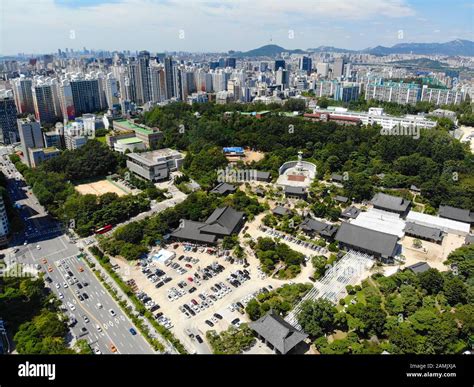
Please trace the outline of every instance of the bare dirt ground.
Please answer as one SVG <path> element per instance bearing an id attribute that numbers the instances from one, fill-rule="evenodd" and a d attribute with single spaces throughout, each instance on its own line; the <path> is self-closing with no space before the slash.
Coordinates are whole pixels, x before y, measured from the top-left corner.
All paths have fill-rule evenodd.
<path id="1" fill-rule="evenodd" d="M 451 252 L 464 244 L 464 237 L 453 234 L 446 234 L 441 245 L 434 243 L 422 240 L 422 249 L 417 249 L 413 247 L 413 242 L 414 238 L 407 236 L 404 237 L 402 241 L 403 253 L 406 259 L 405 264 L 401 266 L 403 267 L 409 266 L 418 262 L 427 262 L 431 267 L 436 268 L 441 271 L 444 271 L 448 269 L 443 263 Z"/>
<path id="2" fill-rule="evenodd" d="M 128 193 L 113 184 L 107 180 L 102 180 L 94 182 L 88 183 L 75 186 L 76 191 L 83 195 L 90 194 L 98 195 L 102 195 L 106 193 L 115 193 L 119 196 L 124 196 L 128 194 Z"/>
<path id="3" fill-rule="evenodd" d="M 253 161 L 257 162 L 264 158 L 265 154 L 262 152 L 254 151 L 245 149 L 245 156 L 242 160 L 246 163 L 250 163 Z"/>

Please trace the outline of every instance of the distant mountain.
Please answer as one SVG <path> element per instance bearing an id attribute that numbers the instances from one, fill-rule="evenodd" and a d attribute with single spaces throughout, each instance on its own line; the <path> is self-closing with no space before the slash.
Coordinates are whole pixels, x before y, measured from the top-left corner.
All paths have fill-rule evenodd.
<path id="1" fill-rule="evenodd" d="M 350 50 L 348 49 L 338 48 L 331 46 L 320 46 L 316 48 L 308 48 L 307 51 L 310 52 L 327 52 L 346 53 L 355 53 L 359 51 Z"/>
<path id="2" fill-rule="evenodd" d="M 421 55 L 443 55 L 454 56 L 458 55 L 467 56 L 474 56 L 474 42 L 467 40 L 459 39 L 444 43 L 403 43 L 397 44 L 391 47 L 377 46 L 373 48 L 369 48 L 362 51 L 364 52 L 376 55 L 403 54 L 409 53 Z"/>
<path id="3" fill-rule="evenodd" d="M 306 51 L 299 49 L 292 50 L 283 48 L 283 47 L 277 45 L 271 44 L 272 45 L 267 45 L 245 52 L 236 52 L 233 56 L 242 57 L 258 57 L 265 56 L 274 57 L 279 55 L 283 52 L 286 52 L 294 54 L 302 54 L 306 53 Z"/>
<path id="4" fill-rule="evenodd" d="M 267 45 L 245 52 L 235 52 L 233 56 L 240 57 L 275 57 L 279 55 L 283 52 L 287 52 L 291 54 L 305 54 L 313 52 L 359 53 L 367 53 L 375 55 L 405 54 L 432 55 L 441 55 L 454 56 L 458 55 L 465 56 L 474 56 L 474 41 L 458 39 L 444 43 L 400 43 L 391 47 L 379 46 L 362 50 L 352 50 L 328 46 L 320 46 L 316 48 L 308 48 L 307 50 L 295 49 L 286 49 L 276 44 Z"/>

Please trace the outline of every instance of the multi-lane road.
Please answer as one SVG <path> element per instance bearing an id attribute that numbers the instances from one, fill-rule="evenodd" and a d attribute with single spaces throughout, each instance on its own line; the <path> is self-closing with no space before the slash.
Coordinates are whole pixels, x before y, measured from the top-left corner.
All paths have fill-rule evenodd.
<path id="1" fill-rule="evenodd" d="M 50 278 L 52 282 L 46 284 L 62 300 L 65 314 L 78 321 L 71 329 L 71 338 L 79 338 L 87 340 L 93 349 L 102 353 L 113 353 L 113 345 L 117 353 L 138 354 L 150 354 L 155 352 L 148 343 L 91 271 L 85 262 L 79 257 L 80 251 L 74 242 L 61 231 L 61 226 L 46 213 L 13 165 L 7 157 L 2 157 L 6 152 L 4 147 L 0 153 L 1 167 L 8 180 L 8 190 L 11 200 L 22 207 L 20 212 L 25 226 L 25 231 L 14 236 L 8 249 L 1 251 L 5 256 L 8 264 L 16 262 L 45 272 L 45 276 Z"/>

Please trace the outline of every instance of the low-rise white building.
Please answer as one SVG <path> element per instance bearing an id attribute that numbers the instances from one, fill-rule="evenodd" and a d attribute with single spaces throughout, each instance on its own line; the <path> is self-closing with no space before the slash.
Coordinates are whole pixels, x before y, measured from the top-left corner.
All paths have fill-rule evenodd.
<path id="1" fill-rule="evenodd" d="M 458 235 L 465 236 L 469 234 L 470 230 L 470 224 L 456 221 L 431 215 L 429 215 L 413 211 L 409 211 L 405 221 L 428 227 L 439 229 L 444 232 Z"/>
<path id="2" fill-rule="evenodd" d="M 369 108 L 369 112 L 360 112 L 350 111 L 346 108 L 338 107 L 328 107 L 328 109 L 315 109 L 314 113 L 331 113 L 335 114 L 339 117 L 355 118 L 360 120 L 363 125 L 369 125 L 376 124 L 380 125 L 383 129 L 388 130 L 399 126 L 403 128 L 432 128 L 436 126 L 436 121 L 429 119 L 422 115 L 407 115 L 400 117 L 385 114 L 383 108 Z"/>

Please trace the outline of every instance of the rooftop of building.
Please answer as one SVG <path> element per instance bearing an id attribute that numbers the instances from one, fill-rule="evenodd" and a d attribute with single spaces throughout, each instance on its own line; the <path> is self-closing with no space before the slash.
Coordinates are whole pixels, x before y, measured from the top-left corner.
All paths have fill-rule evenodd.
<path id="1" fill-rule="evenodd" d="M 174 157 L 178 158 L 183 156 L 181 153 L 175 150 L 168 148 L 164 148 L 162 149 L 145 152 L 137 153 L 129 153 L 127 156 L 132 159 L 139 161 L 148 165 L 153 165 L 160 161 L 159 159 L 170 157 Z"/>
<path id="2" fill-rule="evenodd" d="M 142 143 L 144 142 L 136 137 L 131 137 L 133 138 L 127 138 L 119 139 L 118 138 L 117 143 L 125 145 L 130 144 L 135 144 Z"/>
<path id="3" fill-rule="evenodd" d="M 141 125 L 136 124 L 128 120 L 116 120 L 112 122 L 115 125 L 119 125 L 124 128 L 147 135 L 152 134 L 157 132 L 151 128 Z"/>

